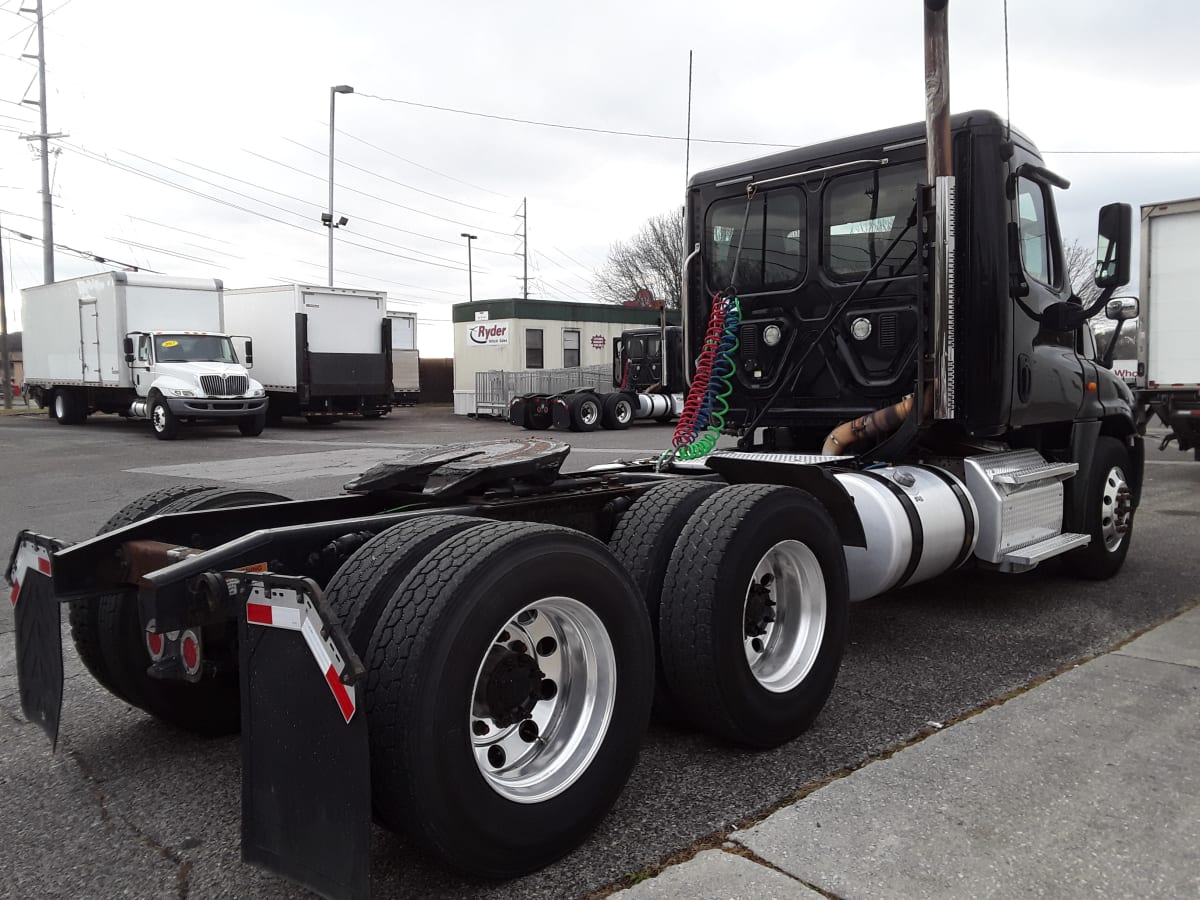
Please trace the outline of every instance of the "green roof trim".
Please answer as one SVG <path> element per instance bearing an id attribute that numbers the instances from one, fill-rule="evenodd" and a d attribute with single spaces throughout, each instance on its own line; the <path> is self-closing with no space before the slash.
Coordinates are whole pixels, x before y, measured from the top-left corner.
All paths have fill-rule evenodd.
<path id="1" fill-rule="evenodd" d="M 520 319 L 601 322 L 635 325 L 657 325 L 660 321 L 660 312 L 656 309 L 633 308 L 610 304 L 586 303 L 514 298 L 486 300 L 454 304 L 452 308 L 452 323 L 475 322 L 475 313 L 487 311 L 489 320 Z M 669 324 L 679 324 L 679 313 L 675 310 L 668 310 L 667 317 Z"/>

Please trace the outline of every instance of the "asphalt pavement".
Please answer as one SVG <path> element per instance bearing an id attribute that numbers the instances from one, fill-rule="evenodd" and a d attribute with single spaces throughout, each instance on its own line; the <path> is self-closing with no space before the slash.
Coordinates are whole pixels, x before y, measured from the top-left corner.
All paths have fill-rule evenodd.
<path id="1" fill-rule="evenodd" d="M 374 897 L 556 898 L 606 893 L 652 876 L 674 859 L 715 848 L 827 780 L 888 754 L 944 724 L 990 705 L 1076 662 L 1103 653 L 1196 604 L 1200 464 L 1171 451 L 1150 453 L 1145 494 L 1126 567 L 1114 580 L 1099 584 L 1074 581 L 1052 563 L 1020 577 L 967 571 L 852 607 L 848 649 L 836 689 L 814 727 L 798 740 L 772 751 L 752 754 L 692 731 L 653 725 L 633 776 L 609 817 L 586 843 L 567 858 L 531 876 L 500 884 L 466 880 L 412 849 L 403 838 L 375 828 L 371 848 Z M 273 876 L 239 863 L 238 838 L 240 762 L 237 739 L 201 741 L 157 723 L 107 694 L 80 670 L 70 647 L 62 736 L 54 756 L 39 730 L 23 721 L 16 696 L 9 609 L 0 610 L 0 836 L 0 897 L 291 897 L 305 894 Z M 412 447 L 521 434 L 505 424 L 453 418 L 447 410 L 401 409 L 379 422 L 345 422 L 325 431 L 294 424 L 243 439 L 232 429 L 188 429 L 178 442 L 156 442 L 141 425 L 102 416 L 79 428 L 61 427 L 38 416 L 5 416 L 0 422 L 0 540 L 7 547 L 21 526 L 72 540 L 88 537 L 115 509 L 155 488 L 197 480 L 243 485 L 260 484 L 298 499 L 336 493 L 351 471 Z M 576 468 L 663 448 L 670 430 L 646 423 L 625 431 L 563 436 L 575 447 L 569 462 Z"/>

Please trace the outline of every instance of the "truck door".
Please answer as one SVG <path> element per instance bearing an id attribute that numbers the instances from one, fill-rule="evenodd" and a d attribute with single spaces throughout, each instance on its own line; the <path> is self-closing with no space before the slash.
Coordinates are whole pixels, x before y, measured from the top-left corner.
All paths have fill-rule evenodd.
<path id="1" fill-rule="evenodd" d="M 1018 307 L 1014 312 L 1014 383 L 1011 423 L 1016 426 L 1063 420 L 1065 411 L 1075 412 L 1082 405 L 1084 389 L 1083 366 L 1076 349 L 1077 336 L 1074 331 L 1058 333 L 1043 327 Z M 1018 230 L 1023 277 L 1028 286 L 1025 304 L 1035 313 L 1041 313 L 1053 304 L 1066 301 L 1071 293 L 1067 280 L 1050 186 L 1021 174 L 1015 176 L 1011 214 Z"/>
<path id="2" fill-rule="evenodd" d="M 85 383 L 100 383 L 102 379 L 100 358 L 99 314 L 96 298 L 80 298 L 79 303 L 79 318 L 81 378 Z"/>

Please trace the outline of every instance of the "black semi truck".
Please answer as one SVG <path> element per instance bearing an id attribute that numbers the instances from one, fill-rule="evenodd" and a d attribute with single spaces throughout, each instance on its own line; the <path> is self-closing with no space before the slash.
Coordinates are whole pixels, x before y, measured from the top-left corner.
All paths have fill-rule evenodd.
<path id="1" fill-rule="evenodd" d="M 544 430 L 553 427 L 579 432 L 592 431 L 599 427 L 622 431 L 637 419 L 652 419 L 661 423 L 670 422 L 683 409 L 683 398 L 679 392 L 684 382 L 683 365 L 682 327 L 677 325 L 624 330 L 613 342 L 612 391 L 601 393 L 591 388 L 578 388 L 556 393 L 529 393 L 516 396 L 509 402 L 508 419 L 512 424 L 531 430 Z"/>
<path id="2" fill-rule="evenodd" d="M 687 191 L 686 341 L 689 393 L 672 446 L 654 458 L 562 475 L 567 446 L 540 438 L 448 447 L 378 465 L 331 498 L 297 501 L 260 493 L 185 485 L 156 492 L 119 511 L 97 537 L 73 545 L 23 530 L 10 560 L 22 708 L 56 739 L 63 692 L 60 611 L 64 605 L 82 662 L 114 694 L 172 724 L 206 734 L 242 729 L 244 856 L 330 896 L 365 896 L 371 814 L 455 866 L 488 877 L 507 877 L 543 866 L 580 843 L 615 801 L 632 767 L 655 700 L 716 737 L 763 749 L 798 738 L 818 714 L 834 686 L 847 634 L 848 603 L 969 566 L 1018 574 L 1058 556 L 1069 572 L 1094 580 L 1116 575 L 1130 547 L 1144 464 L 1129 388 L 1082 351 L 1086 323 L 1129 276 L 1130 216 L 1127 205 L 1101 209 L 1096 279 L 1102 298 L 1086 307 L 1069 290 L 1053 197 L 1067 182 L 1046 168 L 1032 141 L 991 112 L 949 114 L 937 89 L 927 121 L 782 153 L 693 176 Z M 944 3 L 927 0 L 935 45 L 944 47 Z M 719 434 L 737 436 L 737 449 L 712 448 Z"/>

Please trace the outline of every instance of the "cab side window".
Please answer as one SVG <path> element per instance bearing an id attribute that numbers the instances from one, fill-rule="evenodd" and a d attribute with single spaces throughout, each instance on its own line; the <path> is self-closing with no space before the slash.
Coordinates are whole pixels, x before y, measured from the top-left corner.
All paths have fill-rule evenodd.
<path id="1" fill-rule="evenodd" d="M 141 335 L 138 340 L 137 355 L 137 361 L 144 364 L 148 364 L 151 360 L 150 351 L 150 335 Z"/>
<path id="2" fill-rule="evenodd" d="M 1017 208 L 1022 258 L 1026 272 L 1030 277 L 1046 285 L 1057 286 L 1058 278 L 1055 263 L 1055 245 L 1052 226 L 1048 214 L 1044 186 L 1022 176 L 1018 181 Z"/>

